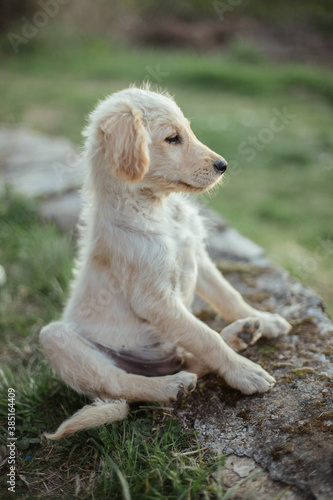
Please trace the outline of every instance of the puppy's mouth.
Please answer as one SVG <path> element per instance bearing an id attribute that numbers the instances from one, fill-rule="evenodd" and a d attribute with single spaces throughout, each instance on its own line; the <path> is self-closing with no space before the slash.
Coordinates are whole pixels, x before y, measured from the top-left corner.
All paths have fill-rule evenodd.
<path id="1" fill-rule="evenodd" d="M 179 181 L 175 184 L 178 186 L 182 188 L 182 190 L 194 192 L 201 192 L 207 188 L 203 187 L 197 187 L 190 184 L 182 181 Z"/>
<path id="2" fill-rule="evenodd" d="M 189 192 L 193 192 L 202 193 L 209 190 L 210 189 L 214 186 L 221 181 L 222 176 L 221 174 L 221 178 L 216 179 L 209 184 L 204 186 L 195 186 L 186 182 L 182 181 L 177 181 L 176 185 L 183 191 Z"/>

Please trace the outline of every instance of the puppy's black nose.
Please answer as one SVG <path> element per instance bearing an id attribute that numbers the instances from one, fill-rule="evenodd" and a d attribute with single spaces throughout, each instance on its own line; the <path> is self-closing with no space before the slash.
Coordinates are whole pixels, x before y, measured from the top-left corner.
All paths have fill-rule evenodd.
<path id="1" fill-rule="evenodd" d="M 227 168 L 227 164 L 226 160 L 222 159 L 215 161 L 214 165 L 213 165 L 216 172 L 221 174 L 225 172 Z"/>

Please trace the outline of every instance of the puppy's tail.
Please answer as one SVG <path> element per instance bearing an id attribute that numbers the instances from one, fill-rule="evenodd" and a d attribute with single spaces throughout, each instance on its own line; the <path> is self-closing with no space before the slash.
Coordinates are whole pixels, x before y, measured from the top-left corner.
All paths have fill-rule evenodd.
<path id="1" fill-rule="evenodd" d="M 125 400 L 104 400 L 96 399 L 92 405 L 87 405 L 61 424 L 55 433 L 44 433 L 44 436 L 49 439 L 54 440 L 60 439 L 66 435 L 74 433 L 81 430 L 96 427 L 104 424 L 122 420 L 126 418 L 128 414 L 128 406 Z"/>

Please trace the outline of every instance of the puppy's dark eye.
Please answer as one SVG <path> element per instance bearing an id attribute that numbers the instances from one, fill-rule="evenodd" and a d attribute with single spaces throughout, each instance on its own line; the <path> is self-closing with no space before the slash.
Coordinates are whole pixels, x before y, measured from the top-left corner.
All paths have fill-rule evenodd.
<path id="1" fill-rule="evenodd" d="M 164 140 L 170 144 L 177 144 L 181 142 L 180 140 L 180 136 L 178 135 L 174 135 L 176 136 L 171 136 L 166 138 L 166 139 Z"/>

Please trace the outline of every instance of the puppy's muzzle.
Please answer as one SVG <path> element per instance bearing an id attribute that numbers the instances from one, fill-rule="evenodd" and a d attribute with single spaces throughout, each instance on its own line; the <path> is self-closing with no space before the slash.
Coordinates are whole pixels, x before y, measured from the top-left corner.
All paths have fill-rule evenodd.
<path id="1" fill-rule="evenodd" d="M 226 160 L 222 158 L 222 159 L 217 160 L 213 165 L 215 170 L 218 174 L 222 174 L 226 171 L 227 167 L 228 164 L 227 164 Z"/>

